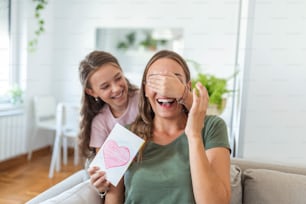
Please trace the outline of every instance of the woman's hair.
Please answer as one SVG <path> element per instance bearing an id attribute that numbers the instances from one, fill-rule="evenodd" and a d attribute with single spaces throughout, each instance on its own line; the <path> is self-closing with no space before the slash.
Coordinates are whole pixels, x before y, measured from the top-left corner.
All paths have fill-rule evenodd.
<path id="1" fill-rule="evenodd" d="M 79 144 L 80 152 L 84 157 L 88 158 L 92 157 L 95 153 L 95 149 L 89 146 L 91 131 L 91 125 L 94 117 L 98 114 L 100 110 L 105 104 L 105 102 L 99 98 L 95 99 L 94 97 L 87 94 L 85 89 L 92 89 L 91 85 L 89 82 L 90 77 L 102 66 L 106 64 L 111 64 L 116 67 L 122 71 L 122 69 L 118 61 L 114 56 L 107 52 L 101 51 L 93 51 L 86 56 L 85 59 L 80 62 L 79 69 L 79 76 L 82 87 L 81 112 L 80 111 L 81 118 L 80 125 L 79 140 Z M 133 85 L 125 78 L 127 82 L 128 86 L 128 92 L 129 96 L 133 95 L 138 88 L 134 85 Z"/>
<path id="2" fill-rule="evenodd" d="M 178 54 L 172 51 L 167 50 L 164 50 L 157 52 L 149 61 L 146 66 L 143 74 L 141 86 L 140 90 L 139 107 L 139 113 L 135 121 L 131 124 L 130 128 L 132 132 L 133 132 L 145 140 L 145 145 L 142 146 L 142 148 L 139 153 L 138 156 L 137 160 L 140 161 L 142 156 L 143 151 L 147 143 L 151 138 L 153 133 L 153 120 L 155 115 L 153 111 L 150 103 L 145 94 L 145 86 L 147 74 L 149 69 L 154 62 L 160 59 L 165 58 L 171 59 L 177 62 L 182 68 L 186 77 L 186 82 L 190 82 L 190 72 L 187 64 L 185 60 Z"/>

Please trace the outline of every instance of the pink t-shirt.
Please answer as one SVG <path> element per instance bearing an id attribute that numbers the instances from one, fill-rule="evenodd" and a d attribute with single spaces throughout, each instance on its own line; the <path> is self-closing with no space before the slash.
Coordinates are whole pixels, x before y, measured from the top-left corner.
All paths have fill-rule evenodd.
<path id="1" fill-rule="evenodd" d="M 105 104 L 104 106 L 98 114 L 94 117 L 91 128 L 90 147 L 99 148 L 100 148 L 115 125 L 117 123 L 118 123 L 124 126 L 130 124 L 135 120 L 138 113 L 139 91 L 137 91 L 134 95 L 129 98 L 129 102 L 128 106 L 126 110 L 120 117 L 116 118 L 113 115 L 108 104 Z"/>

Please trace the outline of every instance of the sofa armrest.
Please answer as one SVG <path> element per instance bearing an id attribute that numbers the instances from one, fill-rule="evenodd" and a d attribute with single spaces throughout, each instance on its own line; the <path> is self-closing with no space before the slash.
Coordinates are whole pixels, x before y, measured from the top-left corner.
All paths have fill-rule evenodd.
<path id="1" fill-rule="evenodd" d="M 97 189 L 90 183 L 89 179 L 77 185 L 70 189 L 65 191 L 58 195 L 42 202 L 40 203 L 43 204 L 82 204 L 86 203 L 95 204 L 101 204 L 105 201 L 100 198 L 100 197 Z"/>
<path id="2" fill-rule="evenodd" d="M 40 203 L 48 199 L 56 196 L 67 190 L 72 188 L 77 185 L 83 182 L 89 178 L 87 172 L 84 170 L 80 170 L 57 184 L 48 189 L 32 199 L 27 202 L 26 204 L 35 204 Z"/>

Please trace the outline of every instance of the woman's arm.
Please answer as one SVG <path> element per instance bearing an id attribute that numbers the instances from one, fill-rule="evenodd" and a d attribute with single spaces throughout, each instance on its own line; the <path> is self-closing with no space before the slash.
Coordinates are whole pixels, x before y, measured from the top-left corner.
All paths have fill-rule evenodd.
<path id="1" fill-rule="evenodd" d="M 192 183 L 194 195 L 196 203 L 207 203 L 211 204 L 230 203 L 230 155 L 228 149 L 222 147 L 209 149 L 206 152 L 201 134 L 208 104 L 208 97 L 207 90 L 203 86 L 198 83 L 196 86 L 199 92 L 199 96 L 193 90 L 193 103 L 191 108 L 189 114 L 185 130 L 188 139 L 190 164 Z"/>
<path id="2" fill-rule="evenodd" d="M 190 164 L 192 180 L 194 194 L 196 203 L 207 203 L 212 204 L 229 203 L 230 199 L 230 167 L 229 151 L 225 148 L 213 148 L 205 152 L 204 145 L 199 142 L 194 141 L 189 143 L 190 155 Z"/>

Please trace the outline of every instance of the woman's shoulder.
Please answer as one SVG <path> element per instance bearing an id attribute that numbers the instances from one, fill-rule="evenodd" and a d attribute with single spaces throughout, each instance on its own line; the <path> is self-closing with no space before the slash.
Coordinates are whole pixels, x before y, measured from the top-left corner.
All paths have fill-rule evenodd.
<path id="1" fill-rule="evenodd" d="M 223 119 L 220 117 L 216 115 L 207 115 L 205 118 L 205 126 L 226 126 L 224 119 Z"/>

